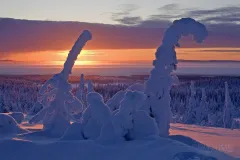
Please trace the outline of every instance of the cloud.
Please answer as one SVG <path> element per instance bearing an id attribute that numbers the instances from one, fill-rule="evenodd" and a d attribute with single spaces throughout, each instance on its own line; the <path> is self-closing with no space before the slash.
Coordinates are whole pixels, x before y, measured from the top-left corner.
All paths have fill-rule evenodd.
<path id="1" fill-rule="evenodd" d="M 158 14 L 150 15 L 144 19 L 140 17 L 135 17 L 129 14 L 123 17 L 118 19 L 117 22 L 123 25 L 130 25 L 145 28 L 162 28 L 166 29 L 175 19 L 179 19 L 185 17 L 191 17 L 205 24 L 209 32 L 209 36 L 203 46 L 220 47 L 239 47 L 240 43 L 239 44 L 240 38 L 240 6 L 230 6 L 213 9 L 206 10 L 194 8 L 183 8 L 178 4 L 168 4 L 157 9 Z M 196 46 L 196 44 L 188 38 L 184 38 L 184 41 L 182 41 L 183 46 Z"/>
<path id="2" fill-rule="evenodd" d="M 8 55 L 12 53 L 26 53 L 31 52 L 54 51 L 69 50 L 72 46 L 80 33 L 85 29 L 89 29 L 93 35 L 93 40 L 88 43 L 84 49 L 140 49 L 155 48 L 159 46 L 164 32 L 174 19 L 178 19 L 184 17 L 192 17 L 204 23 L 209 31 L 209 36 L 204 44 L 196 44 L 191 39 L 191 37 L 185 37 L 180 42 L 183 47 L 240 47 L 240 23 L 239 19 L 240 15 L 240 6 L 230 7 L 225 7 L 209 10 L 182 8 L 177 4 L 169 4 L 157 9 L 159 13 L 152 15 L 150 15 L 145 19 L 139 16 L 132 14 L 140 7 L 133 5 L 125 5 L 118 7 L 120 8 L 117 12 L 112 14 L 112 19 L 119 23 L 119 25 L 92 23 L 75 22 L 41 21 L 25 20 L 2 18 L 0 20 L 0 52 L 1 56 Z"/>

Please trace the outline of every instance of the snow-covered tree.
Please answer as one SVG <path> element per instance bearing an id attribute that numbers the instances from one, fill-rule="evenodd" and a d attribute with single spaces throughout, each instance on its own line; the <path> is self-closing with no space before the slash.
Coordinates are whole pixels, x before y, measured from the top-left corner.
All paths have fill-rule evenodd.
<path id="1" fill-rule="evenodd" d="M 225 99 L 224 110 L 223 119 L 224 127 L 226 128 L 230 128 L 232 126 L 232 122 L 234 117 L 233 116 L 234 108 L 235 108 L 231 100 L 229 93 L 228 83 L 226 81 L 225 84 Z"/>
<path id="2" fill-rule="evenodd" d="M 177 60 L 176 56 L 175 47 L 179 47 L 179 41 L 182 36 L 192 35 L 194 40 L 198 43 L 200 43 L 207 37 L 208 33 L 204 25 L 190 18 L 183 18 L 179 20 L 175 20 L 171 26 L 167 29 L 164 35 L 161 46 L 157 49 L 156 54 L 156 60 L 153 61 L 153 65 L 154 67 L 151 72 L 148 80 L 146 81 L 145 92 L 149 100 L 150 99 L 154 99 L 153 101 L 145 100 L 149 102 L 146 110 L 151 110 L 153 115 L 157 122 L 161 136 L 169 136 L 170 121 L 171 117 L 170 100 L 171 100 L 169 92 L 173 82 L 176 77 L 172 77 L 172 73 L 176 68 L 177 64 Z"/>
<path id="3" fill-rule="evenodd" d="M 88 93 L 92 92 L 96 92 L 94 90 L 94 88 L 93 84 L 91 80 L 88 80 Z"/>
<path id="4" fill-rule="evenodd" d="M 71 93 L 71 88 L 72 90 L 71 84 L 68 83 L 68 79 L 78 55 L 88 40 L 89 41 L 92 37 L 90 31 L 85 30 L 80 36 L 69 53 L 67 59 L 64 64 L 63 70 L 60 73 L 56 74 L 44 84 L 41 88 L 39 92 L 40 96 L 38 98 L 39 103 L 47 101 L 49 103 L 43 104 L 43 109 L 28 122 L 31 123 L 36 123 L 43 119 L 43 125 L 46 132 L 52 136 L 61 136 L 70 125 L 70 120 L 75 118 L 71 115 L 73 111 L 66 107 L 65 103 L 74 103 L 70 105 L 75 105 L 75 108 L 78 108 L 78 110 L 81 110 L 82 105 L 80 101 Z"/>
<path id="5" fill-rule="evenodd" d="M 197 106 L 198 106 L 196 98 L 196 91 L 194 83 L 194 81 L 191 81 L 190 88 L 191 94 L 189 99 L 188 102 L 186 109 L 186 112 L 184 118 L 185 116 L 185 123 L 194 123 L 195 121 L 196 116 L 196 112 L 200 112 L 199 113 L 201 112 L 197 109 L 196 111 Z"/>
<path id="6" fill-rule="evenodd" d="M 121 90 L 118 92 L 112 97 L 107 101 L 107 104 L 112 111 L 114 111 L 118 109 L 119 109 L 120 104 L 124 97 L 124 95 L 125 95 L 127 91 L 136 91 L 143 92 L 144 90 L 144 85 L 140 83 L 136 83 L 130 86 L 125 90 Z"/>
<path id="7" fill-rule="evenodd" d="M 113 111 L 117 110 L 118 109 L 119 109 L 120 104 L 122 100 L 123 99 L 126 92 L 127 91 L 120 91 L 118 92 L 114 95 L 114 96 L 110 98 L 107 102 L 108 107 Z"/>
<path id="8" fill-rule="evenodd" d="M 139 139 L 147 137 L 153 135 L 158 135 L 158 130 L 155 119 L 151 118 L 145 111 L 139 110 L 140 109 L 145 97 L 143 93 L 142 92 L 134 91 L 127 91 L 125 95 L 124 94 L 124 98 L 121 102 L 119 110 L 113 116 L 113 124 L 115 132 L 118 137 L 123 137 L 127 140 Z"/>
<path id="9" fill-rule="evenodd" d="M 82 119 L 83 131 L 84 137 L 88 139 L 96 139 L 99 137 L 101 130 L 102 127 L 108 123 L 111 119 L 111 111 L 109 107 L 104 103 L 103 98 L 99 93 L 95 92 L 90 92 L 87 96 L 88 106 L 84 112 L 83 113 Z"/>
<path id="10" fill-rule="evenodd" d="M 206 94 L 205 89 L 202 89 L 202 95 L 200 103 L 200 105 L 197 105 L 199 106 L 195 109 L 196 113 L 196 122 L 200 124 L 205 123 L 203 122 L 207 122 L 207 116 L 208 112 L 207 114 L 208 105 L 207 98 Z"/>
<path id="11" fill-rule="evenodd" d="M 81 74 L 79 86 L 79 88 L 76 93 L 76 97 L 85 105 L 83 106 L 87 106 L 86 102 L 86 98 L 85 85 L 84 74 Z"/>
<path id="12" fill-rule="evenodd" d="M 127 90 L 136 91 L 144 92 L 144 84 L 140 83 L 137 83 L 133 84 L 127 88 Z"/>

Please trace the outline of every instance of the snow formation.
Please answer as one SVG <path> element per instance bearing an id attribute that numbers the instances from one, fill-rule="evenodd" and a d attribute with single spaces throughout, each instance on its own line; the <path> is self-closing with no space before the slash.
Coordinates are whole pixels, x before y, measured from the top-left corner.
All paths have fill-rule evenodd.
<path id="1" fill-rule="evenodd" d="M 150 76 L 145 85 L 145 93 L 149 99 L 153 99 L 153 101 L 146 100 L 148 105 L 147 108 L 150 108 L 147 110 L 153 110 L 152 114 L 156 120 L 158 125 L 161 136 L 168 136 L 169 134 L 170 121 L 171 117 L 170 102 L 171 99 L 169 94 L 171 86 L 176 77 L 172 77 L 172 73 L 176 68 L 177 64 L 177 60 L 176 56 L 175 47 L 179 47 L 179 41 L 182 36 L 192 35 L 194 40 L 198 43 L 201 43 L 207 37 L 208 33 L 204 25 L 190 18 L 183 18 L 179 20 L 175 20 L 171 26 L 167 29 L 164 35 L 161 46 L 157 50 L 155 54 L 156 58 L 153 62 L 154 67 L 150 73 Z"/>
<path id="2" fill-rule="evenodd" d="M 155 119 L 151 118 L 145 111 L 140 110 L 141 107 L 143 103 L 145 96 L 142 92 L 134 91 L 127 91 L 126 95 L 125 93 L 124 99 L 121 102 L 119 110 L 113 116 L 113 123 L 116 135 L 119 137 L 122 137 L 126 139 L 126 140 L 130 140 L 139 139 L 154 135 L 158 135 L 158 129 L 156 124 Z"/>
<path id="3" fill-rule="evenodd" d="M 83 129 L 83 133 L 85 138 L 88 139 L 96 139 L 99 137 L 101 130 L 102 127 L 110 121 L 111 115 L 111 111 L 109 107 L 104 103 L 103 98 L 101 95 L 95 92 L 90 92 L 87 96 L 88 107 L 86 109 L 83 113 L 82 121 Z"/>
<path id="4" fill-rule="evenodd" d="M 74 118 L 73 114 L 77 109 L 78 114 L 82 109 L 82 105 L 80 101 L 71 93 L 71 88 L 72 90 L 71 84 L 68 83 L 68 79 L 78 55 L 88 40 L 89 41 L 92 37 L 89 31 L 85 30 L 80 36 L 69 53 L 67 59 L 64 64 L 63 70 L 60 73 L 56 74 L 43 85 L 39 92 L 40 96 L 38 97 L 38 101 L 43 104 L 43 109 L 28 122 L 31 123 L 36 123 L 43 120 L 44 130 L 52 136 L 62 136 L 63 134 L 70 125 L 70 120 Z M 48 103 L 42 103 L 46 101 Z M 66 107 L 70 105 L 72 107 Z"/>
<path id="5" fill-rule="evenodd" d="M 88 93 L 93 92 L 95 92 L 94 89 L 93 85 L 91 80 L 88 80 Z"/>

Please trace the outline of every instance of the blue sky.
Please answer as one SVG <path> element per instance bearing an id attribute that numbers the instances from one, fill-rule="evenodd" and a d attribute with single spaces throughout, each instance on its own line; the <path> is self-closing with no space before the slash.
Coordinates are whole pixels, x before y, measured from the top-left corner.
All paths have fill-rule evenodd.
<path id="1" fill-rule="evenodd" d="M 20 19 L 43 20 L 70 21 L 93 22 L 100 23 L 104 23 L 115 24 L 119 22 L 114 21 L 112 17 L 114 13 L 121 13 L 128 10 L 130 11 L 131 16 L 139 16 L 144 19 L 151 15 L 157 14 L 161 14 L 161 7 L 170 4 L 178 4 L 180 8 L 189 9 L 213 9 L 221 7 L 235 6 L 240 4 L 240 0 L 166 0 L 103 0 L 0 0 L 0 17 L 4 17 Z"/>

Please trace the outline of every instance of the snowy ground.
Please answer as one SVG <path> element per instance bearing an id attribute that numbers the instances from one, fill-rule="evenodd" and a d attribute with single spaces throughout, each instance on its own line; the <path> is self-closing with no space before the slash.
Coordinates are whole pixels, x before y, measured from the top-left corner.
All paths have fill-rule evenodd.
<path id="1" fill-rule="evenodd" d="M 233 129 L 235 130 L 221 128 L 209 127 L 199 126 L 195 125 L 177 124 L 173 124 L 171 125 L 171 129 L 170 131 L 171 135 L 184 135 L 192 138 L 199 142 L 216 149 L 231 155 L 235 157 L 240 157 L 240 130 L 238 129 Z"/>
<path id="2" fill-rule="evenodd" d="M 125 142 L 115 145 L 102 145 L 95 142 L 86 140 L 82 141 L 67 141 L 57 142 L 57 139 L 49 139 L 42 137 L 27 137 L 23 138 L 19 137 L 9 138 L 10 137 L 0 140 L 0 160 L 54 160 L 54 159 L 61 160 L 77 160 L 81 159 L 86 160 L 148 160 L 173 160 L 173 156 L 177 153 L 182 152 L 194 152 L 210 156 L 214 156 L 218 157 L 218 160 L 230 160 L 234 159 L 218 151 L 214 151 L 209 148 L 196 145 L 192 147 L 183 144 L 176 141 L 172 141 L 168 139 L 160 138 L 150 138 L 146 140 L 142 140 L 130 142 Z M 240 157 L 240 130 L 232 130 L 219 128 L 203 127 L 194 125 L 172 124 L 171 127 L 171 135 L 184 135 L 192 138 L 199 142 L 236 157 Z M 42 125 L 31 126 L 24 122 L 20 127 L 32 131 L 41 129 Z M 189 144 L 193 142 L 184 140 L 182 140 Z"/>

